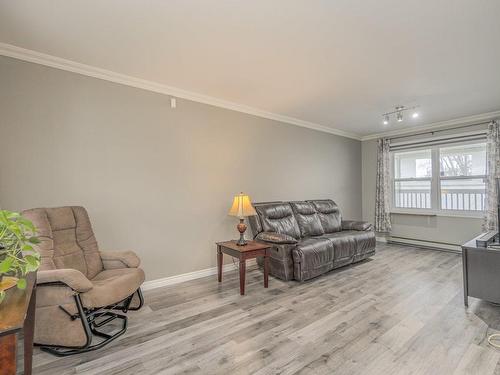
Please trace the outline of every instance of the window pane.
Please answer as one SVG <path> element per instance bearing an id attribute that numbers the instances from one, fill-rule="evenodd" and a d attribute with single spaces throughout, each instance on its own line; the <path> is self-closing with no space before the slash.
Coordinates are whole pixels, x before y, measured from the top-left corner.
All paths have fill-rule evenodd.
<path id="1" fill-rule="evenodd" d="M 432 173 L 431 150 L 427 149 L 425 150 L 402 152 L 395 153 L 394 158 L 395 178 L 424 178 L 431 177 Z"/>
<path id="2" fill-rule="evenodd" d="M 454 146 L 440 148 L 440 175 L 445 177 L 452 176 L 461 176 L 482 175 L 486 174 L 486 143 L 477 143 L 479 144 L 474 144 Z"/>
<path id="3" fill-rule="evenodd" d="M 455 180 L 441 180 L 441 209 L 453 210 L 483 211 L 485 208 L 485 183 L 483 179 L 459 179 Z"/>
<path id="4" fill-rule="evenodd" d="M 402 208 L 414 208 L 431 209 L 431 181 L 395 181 L 394 200 L 395 207 Z"/>

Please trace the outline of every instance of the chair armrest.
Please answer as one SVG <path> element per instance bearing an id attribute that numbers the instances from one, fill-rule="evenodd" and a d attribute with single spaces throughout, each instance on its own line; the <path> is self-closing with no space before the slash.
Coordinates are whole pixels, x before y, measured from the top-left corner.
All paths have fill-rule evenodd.
<path id="1" fill-rule="evenodd" d="M 260 232 L 256 237 L 257 240 L 274 243 L 275 244 L 295 244 L 298 242 L 295 238 L 285 234 L 282 234 L 274 232 Z"/>
<path id="2" fill-rule="evenodd" d="M 346 220 L 342 220 L 341 224 L 342 228 L 342 230 L 350 230 L 365 231 L 369 231 L 373 229 L 372 224 L 368 222 L 360 221 Z"/>
<path id="3" fill-rule="evenodd" d="M 41 285 L 51 283 L 62 283 L 66 285 L 75 291 L 80 292 L 86 292 L 92 289 L 93 285 L 91 281 L 81 272 L 75 269 L 56 269 L 52 270 L 45 270 L 37 272 L 37 285 Z"/>
<path id="4" fill-rule="evenodd" d="M 100 254 L 103 263 L 104 269 L 110 270 L 108 269 L 131 268 L 137 268 L 140 264 L 140 258 L 132 251 L 101 251 Z"/>

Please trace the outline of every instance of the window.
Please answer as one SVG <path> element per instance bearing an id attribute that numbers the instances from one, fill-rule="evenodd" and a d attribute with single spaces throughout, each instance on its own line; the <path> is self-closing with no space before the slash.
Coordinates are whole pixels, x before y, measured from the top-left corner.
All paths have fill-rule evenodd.
<path id="1" fill-rule="evenodd" d="M 467 145 L 443 147 L 439 149 L 440 173 L 440 193 L 441 209 L 446 210 L 485 211 L 485 204 L 486 148 L 484 143 Z"/>
<path id="2" fill-rule="evenodd" d="M 392 152 L 393 170 L 393 207 L 402 210 L 426 210 L 450 212 L 476 212 L 485 211 L 486 144 L 482 141 L 473 143 L 452 144 L 431 146 L 424 148 Z"/>
<path id="3" fill-rule="evenodd" d="M 431 203 L 432 162 L 431 152 L 430 148 L 416 151 L 400 152 L 394 154 L 394 189 L 395 207 L 402 208 L 416 208 L 431 209 Z"/>

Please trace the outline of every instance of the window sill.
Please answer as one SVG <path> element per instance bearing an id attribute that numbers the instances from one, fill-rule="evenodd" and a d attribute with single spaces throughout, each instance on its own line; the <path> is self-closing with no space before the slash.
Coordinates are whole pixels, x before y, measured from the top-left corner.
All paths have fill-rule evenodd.
<path id="1" fill-rule="evenodd" d="M 437 211 L 425 210 L 391 210 L 389 214 L 406 215 L 418 216 L 439 217 L 451 217 L 458 218 L 477 219 L 481 219 L 485 216 L 483 212 L 476 213 L 456 212 Z"/>

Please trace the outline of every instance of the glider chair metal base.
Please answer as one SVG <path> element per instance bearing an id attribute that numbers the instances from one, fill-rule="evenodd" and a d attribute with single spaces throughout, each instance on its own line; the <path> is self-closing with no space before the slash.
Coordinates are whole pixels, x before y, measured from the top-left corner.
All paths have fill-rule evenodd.
<path id="1" fill-rule="evenodd" d="M 72 320 L 80 319 L 85 333 L 86 339 L 85 345 L 78 347 L 72 347 L 53 345 L 36 344 L 42 350 L 57 356 L 68 356 L 87 352 L 99 349 L 105 346 L 126 332 L 128 319 L 126 315 L 113 312 L 113 310 L 119 310 L 125 313 L 138 310 L 144 305 L 144 299 L 140 287 L 136 292 L 125 299 L 114 305 L 101 308 L 87 309 L 83 306 L 80 295 L 75 293 L 74 298 L 77 310 L 77 314 L 72 314 L 63 307 L 59 306 L 69 317 Z M 97 329 L 103 327 L 117 319 L 121 320 L 121 328 L 112 334 L 107 333 Z M 139 302 L 138 306 L 131 306 L 134 295 L 137 295 Z M 99 342 L 92 344 L 95 336 L 102 338 Z M 45 285 L 56 285 L 60 283 L 50 283 L 46 284 L 39 284 L 39 288 Z"/>

